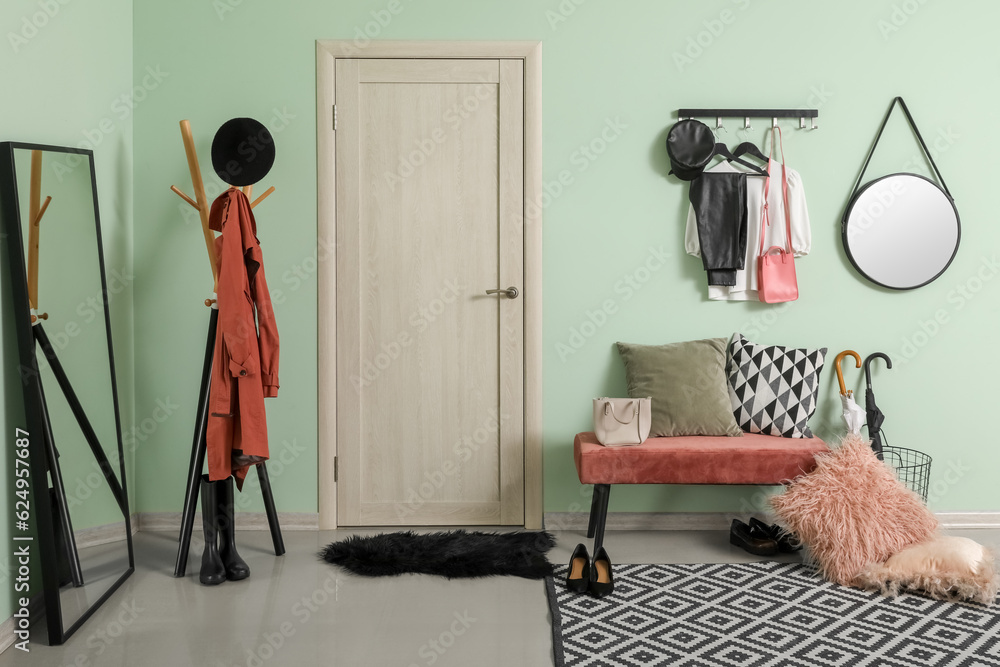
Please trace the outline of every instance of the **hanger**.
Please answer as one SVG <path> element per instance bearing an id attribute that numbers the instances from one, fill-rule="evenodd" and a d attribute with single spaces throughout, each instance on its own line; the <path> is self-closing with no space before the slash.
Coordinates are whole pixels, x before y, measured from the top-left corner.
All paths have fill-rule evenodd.
<path id="1" fill-rule="evenodd" d="M 725 158 L 730 162 L 735 162 L 749 169 L 756 174 L 767 176 L 767 172 L 759 167 L 743 160 L 738 156 L 733 154 L 725 144 L 716 142 L 713 156 L 721 156 Z"/>
<path id="2" fill-rule="evenodd" d="M 762 152 L 754 142 L 746 141 L 737 146 L 733 153 L 737 158 L 744 155 L 749 155 L 761 161 L 766 164 L 769 163 L 769 158 L 765 155 Z"/>
<path id="3" fill-rule="evenodd" d="M 737 135 L 741 130 L 745 136 L 745 140 L 737 146 L 733 153 L 737 158 L 747 154 L 761 161 L 767 166 L 769 163 L 769 159 L 758 147 L 755 143 L 749 140 L 750 133 L 753 129 L 750 123 L 750 117 L 744 118 L 744 126 L 737 131 Z"/>

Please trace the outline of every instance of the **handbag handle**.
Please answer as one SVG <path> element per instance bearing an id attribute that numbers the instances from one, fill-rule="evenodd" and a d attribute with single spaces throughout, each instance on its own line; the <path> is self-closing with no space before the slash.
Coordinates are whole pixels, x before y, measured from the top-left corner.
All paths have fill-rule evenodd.
<path id="1" fill-rule="evenodd" d="M 768 204 L 770 181 L 770 174 L 773 161 L 775 132 L 778 136 L 782 162 L 782 188 L 784 207 L 785 212 L 787 253 L 792 255 L 793 251 L 791 242 L 790 211 L 788 196 L 787 174 L 783 149 L 783 140 L 780 126 L 775 126 L 772 130 L 770 150 L 768 156 L 768 173 L 764 190 L 762 208 L 762 221 L 758 256 L 764 255 L 764 242 L 765 230 L 770 225 Z"/>
<path id="2" fill-rule="evenodd" d="M 786 263 L 789 254 L 780 246 L 771 246 L 768 250 L 763 252 L 759 257 L 760 260 L 765 260 L 774 254 L 780 256 L 782 263 Z"/>
<path id="3" fill-rule="evenodd" d="M 620 424 L 627 425 L 631 423 L 636 417 L 639 411 L 638 402 L 634 400 L 631 404 L 635 406 L 633 412 L 632 419 L 625 421 L 620 420 L 615 413 L 613 404 L 609 401 L 605 401 L 605 417 L 609 414 Z"/>
<path id="4" fill-rule="evenodd" d="M 902 97 L 897 95 L 893 100 L 883 120 L 852 191 L 851 200 L 855 196 L 861 183 L 891 114 L 897 102 L 901 107 L 910 126 L 916 136 L 925 156 L 931 165 L 946 194 L 951 200 L 953 198 L 911 114 Z"/>

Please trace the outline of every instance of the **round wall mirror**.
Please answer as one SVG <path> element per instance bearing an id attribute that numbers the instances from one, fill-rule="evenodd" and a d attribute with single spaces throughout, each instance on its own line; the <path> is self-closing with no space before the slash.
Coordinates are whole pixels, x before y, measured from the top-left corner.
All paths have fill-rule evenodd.
<path id="1" fill-rule="evenodd" d="M 933 182 L 917 174 L 897 173 L 872 181 L 859 190 L 849 203 L 842 225 L 843 242 L 848 257 L 856 269 L 867 279 L 884 287 L 900 290 L 913 289 L 928 284 L 937 278 L 947 269 L 957 252 L 960 239 L 960 225 L 958 213 L 951 198 Z"/>

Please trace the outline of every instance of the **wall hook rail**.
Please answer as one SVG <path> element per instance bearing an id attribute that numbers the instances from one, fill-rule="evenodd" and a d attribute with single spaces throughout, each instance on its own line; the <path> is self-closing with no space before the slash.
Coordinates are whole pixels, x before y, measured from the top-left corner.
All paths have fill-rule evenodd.
<path id="1" fill-rule="evenodd" d="M 750 129 L 750 118 L 756 118 L 771 119 L 773 127 L 777 125 L 778 119 L 791 118 L 799 118 L 799 129 L 806 129 L 806 119 L 811 119 L 811 129 L 817 129 L 818 109 L 776 109 L 758 108 L 754 109 L 742 108 L 721 109 L 717 108 L 682 108 L 677 111 L 678 118 L 714 118 L 718 120 L 724 118 L 744 118 L 744 129 Z"/>

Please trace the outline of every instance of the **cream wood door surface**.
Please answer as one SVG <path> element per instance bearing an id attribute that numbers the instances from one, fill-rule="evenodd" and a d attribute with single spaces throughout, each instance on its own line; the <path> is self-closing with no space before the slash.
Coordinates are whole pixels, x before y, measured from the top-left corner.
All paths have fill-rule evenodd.
<path id="1" fill-rule="evenodd" d="M 522 295 L 486 295 L 486 289 L 523 288 L 524 61 L 511 59 L 338 59 L 336 63 L 337 381 L 338 524 L 343 525 L 421 525 L 522 524 L 524 520 L 524 316 Z"/>

